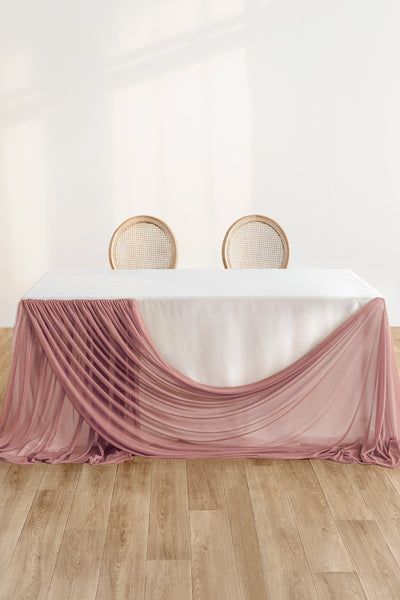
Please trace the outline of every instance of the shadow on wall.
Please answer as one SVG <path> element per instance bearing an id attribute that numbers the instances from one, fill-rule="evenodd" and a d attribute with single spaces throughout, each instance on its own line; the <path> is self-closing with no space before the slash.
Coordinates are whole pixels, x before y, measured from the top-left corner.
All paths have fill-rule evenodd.
<path id="1" fill-rule="evenodd" d="M 167 14 L 158 2 L 148 2 L 145 8 L 126 3 L 90 2 L 83 5 L 56 6 L 44 1 L 34 7 L 25 2 L 25 10 L 10 6 L 3 24 L 3 64 L 5 88 L 0 100 L 2 143 L 2 213 L 6 226 L 2 244 L 8 257 L 1 265 L 3 279 L 8 283 L 0 320 L 9 322 L 17 297 L 49 268 L 103 267 L 106 263 L 106 246 L 114 226 L 128 215 L 144 212 L 157 214 L 169 222 L 179 238 L 183 266 L 220 265 L 219 249 L 224 230 L 234 218 L 251 208 L 251 109 L 246 63 L 244 6 L 241 1 L 226 3 L 171 3 Z"/>

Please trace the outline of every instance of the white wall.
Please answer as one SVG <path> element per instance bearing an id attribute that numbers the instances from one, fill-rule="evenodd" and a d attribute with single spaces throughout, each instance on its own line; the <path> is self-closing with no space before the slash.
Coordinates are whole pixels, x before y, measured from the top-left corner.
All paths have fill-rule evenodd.
<path id="1" fill-rule="evenodd" d="M 391 0 L 0 0 L 0 326 L 13 323 L 17 299 L 47 270 L 107 266 L 107 244 L 112 231 L 120 221 L 134 214 L 152 213 L 166 220 L 175 232 L 179 243 L 180 267 L 221 267 L 220 247 L 224 231 L 233 220 L 246 213 L 264 213 L 278 220 L 287 232 L 291 245 L 291 266 L 350 267 L 386 295 L 392 324 L 400 324 L 400 55 L 400 1 Z"/>

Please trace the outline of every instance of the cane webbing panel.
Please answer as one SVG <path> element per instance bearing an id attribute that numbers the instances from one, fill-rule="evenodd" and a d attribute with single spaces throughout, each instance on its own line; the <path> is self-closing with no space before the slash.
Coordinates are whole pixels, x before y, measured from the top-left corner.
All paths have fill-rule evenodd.
<path id="1" fill-rule="evenodd" d="M 172 237 L 168 235 L 165 231 L 155 224 L 147 222 L 136 222 L 119 232 L 114 240 L 113 253 L 113 257 L 115 268 L 131 269 L 152 268 L 164 269 L 173 268 L 174 264 L 174 243 Z"/>
<path id="2" fill-rule="evenodd" d="M 259 221 L 253 221 L 245 223 L 232 232 L 227 249 L 229 263 L 231 268 L 282 268 L 285 256 L 285 246 L 279 234 L 270 224 Z"/>

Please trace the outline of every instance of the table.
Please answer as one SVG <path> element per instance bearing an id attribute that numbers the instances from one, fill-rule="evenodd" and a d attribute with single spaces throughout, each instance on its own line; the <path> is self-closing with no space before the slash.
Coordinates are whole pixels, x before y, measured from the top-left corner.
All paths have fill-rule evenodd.
<path id="1" fill-rule="evenodd" d="M 283 270 L 172 270 L 49 272 L 21 300 L 18 313 L 12 370 L 0 426 L 0 459 L 16 462 L 118 462 L 137 454 L 168 457 L 245 456 L 288 458 L 324 457 L 344 462 L 364 462 L 396 466 L 400 463 L 399 426 L 400 385 L 382 295 L 347 269 L 291 269 Z"/>
<path id="2" fill-rule="evenodd" d="M 289 270 L 147 270 L 132 271 L 126 270 L 87 272 L 50 272 L 25 295 L 25 299 L 104 299 L 135 298 L 149 334 L 162 357 L 175 368 L 196 381 L 217 386 L 234 386 L 252 382 L 272 374 L 289 365 L 329 334 L 350 315 L 371 299 L 382 296 L 350 271 L 337 269 L 293 269 Z"/>

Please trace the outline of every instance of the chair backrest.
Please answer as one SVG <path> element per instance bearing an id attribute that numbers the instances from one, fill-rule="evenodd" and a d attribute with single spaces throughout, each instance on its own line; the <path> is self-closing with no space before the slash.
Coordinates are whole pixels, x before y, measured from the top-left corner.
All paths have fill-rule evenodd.
<path id="1" fill-rule="evenodd" d="M 147 215 L 143 215 L 130 218 L 123 222 L 114 232 L 109 245 L 109 258 L 112 269 L 139 269 L 143 268 L 166 269 L 175 268 L 177 260 L 176 242 L 173 233 L 165 223 L 158 219 Z"/>
<path id="2" fill-rule="evenodd" d="M 281 227 L 274 221 L 267 217 L 259 215 L 250 215 L 241 218 L 232 224 L 225 235 L 222 247 L 222 257 L 225 268 L 286 268 L 289 257 L 289 246 L 287 238 Z"/>

